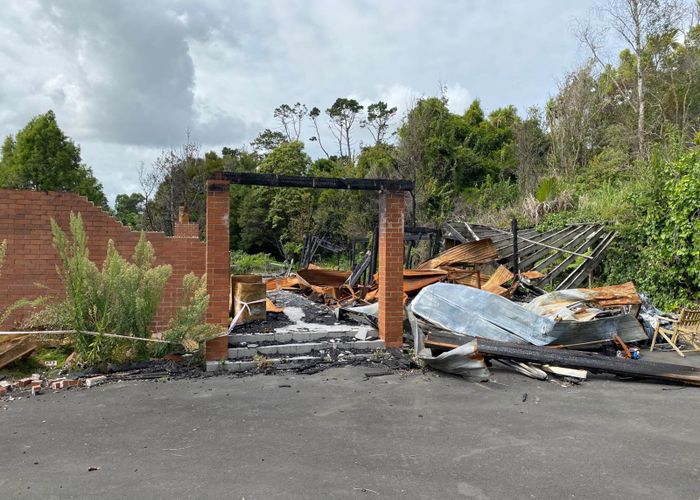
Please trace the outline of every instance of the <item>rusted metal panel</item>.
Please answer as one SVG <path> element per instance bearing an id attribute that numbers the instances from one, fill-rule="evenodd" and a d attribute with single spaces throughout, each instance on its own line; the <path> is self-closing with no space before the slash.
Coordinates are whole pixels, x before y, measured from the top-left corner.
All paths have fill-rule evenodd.
<path id="1" fill-rule="evenodd" d="M 446 265 L 465 264 L 481 264 L 491 262 L 498 258 L 498 251 L 495 247 L 490 239 L 483 239 L 481 240 L 464 243 L 451 248 L 420 264 L 416 269 L 436 269 Z"/>
<path id="2" fill-rule="evenodd" d="M 301 285 L 323 287 L 333 287 L 338 288 L 342 286 L 350 276 L 350 272 L 324 269 L 314 267 L 300 270 L 297 273 Z"/>
<path id="3" fill-rule="evenodd" d="M 579 310 L 584 310 L 581 314 L 586 315 L 585 309 L 593 307 L 595 311 L 599 312 L 603 309 L 619 306 L 633 306 L 641 304 L 641 300 L 633 283 L 629 282 L 624 284 L 590 289 L 586 288 L 555 291 L 535 298 L 523 307 L 542 316 L 548 316 L 553 318 L 558 315 L 562 319 L 568 319 L 569 316 L 574 317 Z M 561 314 L 562 310 L 566 314 Z"/>

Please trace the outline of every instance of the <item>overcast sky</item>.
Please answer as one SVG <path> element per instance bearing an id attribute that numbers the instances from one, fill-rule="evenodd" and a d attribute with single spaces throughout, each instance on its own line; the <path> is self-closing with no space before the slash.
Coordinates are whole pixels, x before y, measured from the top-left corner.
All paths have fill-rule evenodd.
<path id="1" fill-rule="evenodd" d="M 589 14 L 592 0 L 419 1 L 415 0 L 221 1 L 124 0 L 118 1 L 65 0 L 53 2 L 33 0 L 4 0 L 0 20 L 0 134 L 16 133 L 32 116 L 54 109 L 61 128 L 81 146 L 83 160 L 93 168 L 111 202 L 117 193 L 138 190 L 137 168 L 142 161 L 149 166 L 163 149 L 183 144 L 187 128 L 204 150 L 245 145 L 264 127 L 275 127 L 272 111 L 278 104 L 299 102 L 325 109 L 339 96 L 351 96 L 366 104 L 381 99 L 402 110 L 416 97 L 438 94 L 441 83 L 447 86 L 451 111 L 460 112 L 476 97 L 487 111 L 512 103 L 522 114 L 530 105 L 543 105 L 565 73 L 581 63 L 585 55 L 572 31 L 572 19 Z"/>

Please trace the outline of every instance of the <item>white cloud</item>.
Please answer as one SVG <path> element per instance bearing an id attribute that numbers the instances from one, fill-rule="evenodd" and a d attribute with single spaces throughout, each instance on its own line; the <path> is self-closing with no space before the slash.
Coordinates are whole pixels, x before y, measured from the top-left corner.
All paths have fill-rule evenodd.
<path id="1" fill-rule="evenodd" d="M 110 194 L 136 189 L 135 162 L 151 163 L 161 149 L 181 144 L 188 127 L 194 140 L 218 148 L 224 145 L 239 146 L 251 140 L 262 127 L 276 127 L 271 111 L 281 103 L 301 102 L 325 110 L 338 96 L 353 96 L 365 104 L 382 100 L 404 112 L 416 98 L 438 94 L 441 81 L 446 83 L 450 110 L 462 113 L 474 97 L 480 99 L 486 111 L 512 103 L 522 110 L 532 104 L 543 104 L 559 78 L 577 60 L 577 41 L 569 30 L 571 16 L 585 14 L 592 1 L 562 2 L 556 0 L 487 2 L 447 0 L 442 2 L 386 0 L 291 0 L 282 2 L 266 0 L 124 0 L 119 2 L 22 0 L 4 1 L 0 27 L 0 134 L 14 133 L 35 115 L 53 108 L 64 131 L 82 146 L 83 156 Z M 312 154 L 321 153 L 309 145 Z"/>

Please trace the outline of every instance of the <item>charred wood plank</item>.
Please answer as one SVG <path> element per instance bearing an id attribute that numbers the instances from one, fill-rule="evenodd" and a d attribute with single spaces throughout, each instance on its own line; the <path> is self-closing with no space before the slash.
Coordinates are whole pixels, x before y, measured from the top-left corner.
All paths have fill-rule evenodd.
<path id="1" fill-rule="evenodd" d="M 690 366 L 604 356 L 596 353 L 552 348 L 493 341 L 477 337 L 477 352 L 498 359 L 507 359 L 517 361 L 542 363 L 571 368 L 587 369 L 587 370 L 641 378 L 683 383 L 693 385 L 700 385 L 700 369 Z"/>
<path id="2" fill-rule="evenodd" d="M 274 187 L 303 188 L 336 189 L 373 191 L 411 191 L 415 188 L 413 181 L 398 179 L 372 179 L 350 178 L 333 178 L 300 176 L 239 172 L 215 172 L 209 178 L 213 180 L 226 180 L 238 185 L 252 185 Z"/>

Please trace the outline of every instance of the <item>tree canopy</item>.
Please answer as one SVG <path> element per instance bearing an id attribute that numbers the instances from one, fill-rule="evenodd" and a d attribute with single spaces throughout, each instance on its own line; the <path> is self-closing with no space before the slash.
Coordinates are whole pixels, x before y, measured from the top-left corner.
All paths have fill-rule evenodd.
<path id="1" fill-rule="evenodd" d="M 0 187 L 76 192 L 85 196 L 97 205 L 108 208 L 107 201 L 100 184 L 94 176 L 91 169 L 81 162 L 80 148 L 62 132 L 58 125 L 53 111 L 49 110 L 46 114 L 35 116 L 15 137 L 8 136 L 3 143 L 0 165 Z"/>

